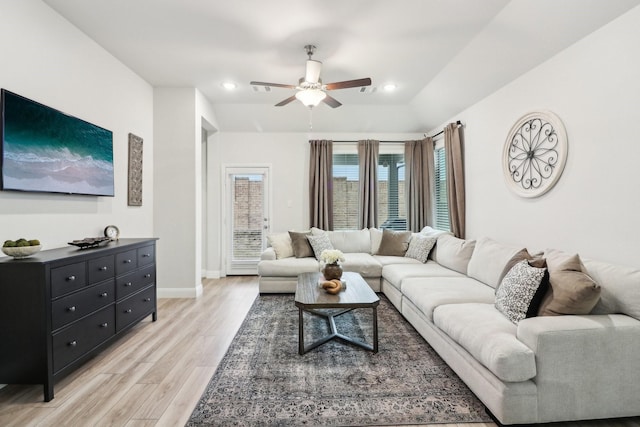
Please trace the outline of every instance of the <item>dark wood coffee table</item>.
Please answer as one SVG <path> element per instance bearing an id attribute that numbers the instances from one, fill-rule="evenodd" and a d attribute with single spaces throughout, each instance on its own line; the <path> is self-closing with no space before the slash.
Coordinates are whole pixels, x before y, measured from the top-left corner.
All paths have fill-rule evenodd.
<path id="1" fill-rule="evenodd" d="M 319 284 L 324 280 L 320 272 L 314 273 L 305 273 L 298 276 L 298 282 L 295 295 L 295 303 L 299 310 L 299 354 L 301 355 L 335 338 L 351 343 L 376 353 L 378 352 L 378 339 L 377 308 L 380 300 L 360 274 L 352 272 L 344 272 L 341 280 L 347 284 L 346 289 L 335 295 L 328 294 Z M 371 308 L 373 312 L 373 345 L 352 338 L 338 332 L 335 323 L 335 317 L 359 308 Z M 304 325 L 303 312 L 307 312 L 318 316 L 325 317 L 328 321 L 331 333 L 307 346 L 304 342 Z M 335 309 L 330 312 L 325 309 Z"/>

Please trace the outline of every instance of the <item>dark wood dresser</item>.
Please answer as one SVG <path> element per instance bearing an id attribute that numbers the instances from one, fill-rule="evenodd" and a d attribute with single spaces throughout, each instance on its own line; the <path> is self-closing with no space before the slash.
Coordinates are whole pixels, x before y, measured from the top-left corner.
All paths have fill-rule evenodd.
<path id="1" fill-rule="evenodd" d="M 42 251 L 26 259 L 0 258 L 0 384 L 44 384 L 44 401 L 49 401 L 54 398 L 53 386 L 56 379 L 70 372 L 116 339 L 124 332 L 149 315 L 154 322 L 157 318 L 156 289 L 155 238 L 119 239 L 99 248 L 81 249 L 70 247 Z"/>

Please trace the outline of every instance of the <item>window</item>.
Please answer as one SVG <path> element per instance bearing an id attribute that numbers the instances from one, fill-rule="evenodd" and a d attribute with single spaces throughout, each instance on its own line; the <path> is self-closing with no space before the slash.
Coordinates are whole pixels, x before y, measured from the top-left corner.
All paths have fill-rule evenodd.
<path id="1" fill-rule="evenodd" d="M 404 149 L 402 144 L 381 144 L 379 150 L 378 173 L 378 223 L 380 227 L 397 230 L 406 230 L 406 208 L 404 192 L 405 184 Z M 334 146 L 333 163 L 333 214 L 334 230 L 358 229 L 359 203 L 359 164 L 356 144 Z"/>
<path id="2" fill-rule="evenodd" d="M 358 228 L 359 178 L 359 167 L 358 160 L 357 149 L 354 145 L 350 150 L 343 152 L 346 147 L 335 147 L 333 158 L 333 221 L 334 230 L 354 230 Z"/>
<path id="3" fill-rule="evenodd" d="M 447 192 L 447 182 L 445 149 L 440 143 L 434 151 L 435 165 L 435 212 L 434 227 L 438 229 L 450 231 L 449 210 Z"/>
<path id="4" fill-rule="evenodd" d="M 407 230 L 406 204 L 405 199 L 405 177 L 404 144 L 381 144 L 378 163 L 378 224 L 380 228 L 395 230 Z"/>

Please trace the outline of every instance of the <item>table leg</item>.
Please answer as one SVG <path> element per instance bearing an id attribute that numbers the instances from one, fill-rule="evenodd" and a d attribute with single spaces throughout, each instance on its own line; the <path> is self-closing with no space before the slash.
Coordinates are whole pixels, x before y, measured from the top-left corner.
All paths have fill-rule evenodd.
<path id="1" fill-rule="evenodd" d="M 302 308 L 299 308 L 299 355 L 303 355 L 304 353 L 304 337 L 303 318 L 303 312 Z"/>
<path id="2" fill-rule="evenodd" d="M 373 307 L 373 352 L 376 353 L 378 352 L 378 330 L 377 311 L 377 307 Z"/>

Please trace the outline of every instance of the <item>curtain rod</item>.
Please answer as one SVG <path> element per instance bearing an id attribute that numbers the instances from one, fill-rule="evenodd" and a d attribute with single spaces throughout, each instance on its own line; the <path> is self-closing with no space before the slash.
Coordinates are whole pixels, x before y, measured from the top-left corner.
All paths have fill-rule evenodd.
<path id="1" fill-rule="evenodd" d="M 355 143 L 359 141 L 338 140 L 334 140 L 333 143 Z M 397 141 L 393 141 L 389 140 L 387 141 L 380 141 L 378 142 L 385 143 L 405 143 L 406 141 L 407 140 Z M 440 135 L 444 133 L 444 129 L 431 136 L 431 138 L 435 138 Z M 462 122 L 459 120 L 455 122 L 458 127 L 462 126 Z M 423 134 L 426 139 L 427 135 Z"/>

